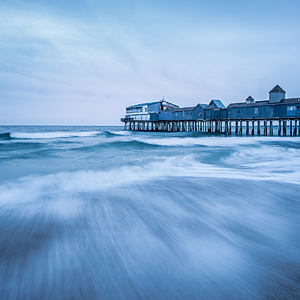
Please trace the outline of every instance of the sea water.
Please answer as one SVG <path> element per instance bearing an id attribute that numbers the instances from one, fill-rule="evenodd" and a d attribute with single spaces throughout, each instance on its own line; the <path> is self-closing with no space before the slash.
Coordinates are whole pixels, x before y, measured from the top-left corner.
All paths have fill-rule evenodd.
<path id="1" fill-rule="evenodd" d="M 123 131 L 121 127 L 83 127 L 1 126 L 0 131 L 0 299 L 300 299 L 300 137 L 229 137 L 196 133 L 148 133 Z"/>

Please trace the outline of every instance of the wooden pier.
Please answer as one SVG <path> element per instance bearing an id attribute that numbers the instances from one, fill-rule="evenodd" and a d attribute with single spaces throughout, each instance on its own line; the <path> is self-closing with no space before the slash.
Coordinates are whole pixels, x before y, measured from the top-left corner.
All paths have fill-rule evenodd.
<path id="1" fill-rule="evenodd" d="M 189 120 L 179 121 L 156 121 L 134 120 L 124 120 L 124 130 L 151 132 L 193 132 L 214 133 L 218 133 L 226 135 L 236 135 L 243 136 L 241 135 L 264 136 L 300 136 L 300 119 L 291 118 L 289 119 L 248 119 L 226 120 L 201 120 L 193 121 Z"/>

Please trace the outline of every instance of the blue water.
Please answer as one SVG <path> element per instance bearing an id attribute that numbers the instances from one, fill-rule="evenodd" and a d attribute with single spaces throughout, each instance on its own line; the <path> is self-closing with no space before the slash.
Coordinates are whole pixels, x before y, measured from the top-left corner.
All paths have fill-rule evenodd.
<path id="1" fill-rule="evenodd" d="M 0 134 L 0 299 L 245 299 L 300 299 L 300 137 L 229 137 L 188 133 L 141 133 L 124 132 L 121 127 L 15 127 L 1 126 Z"/>

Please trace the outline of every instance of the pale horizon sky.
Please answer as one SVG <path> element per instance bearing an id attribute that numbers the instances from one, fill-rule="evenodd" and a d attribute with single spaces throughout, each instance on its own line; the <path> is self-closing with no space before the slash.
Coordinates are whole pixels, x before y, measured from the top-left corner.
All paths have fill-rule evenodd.
<path id="1" fill-rule="evenodd" d="M 166 100 L 182 106 L 191 106 L 200 103 L 207 103 L 212 99 L 220 99 L 225 104 L 243 101 L 250 95 L 259 100 L 267 99 L 269 90 L 279 83 L 286 91 L 288 97 L 300 96 L 299 76 L 300 58 L 300 21 L 298 16 L 300 2 L 295 0 L 275 1 L 264 0 L 247 2 L 234 0 L 187 1 L 107 1 L 85 0 L 70 1 L 62 0 L 43 1 L 39 0 L 8 0 L 0 2 L 0 125 L 12 124 L 69 125 L 120 125 L 120 119 L 124 114 L 126 106 L 143 102 L 159 100 L 164 96 Z"/>

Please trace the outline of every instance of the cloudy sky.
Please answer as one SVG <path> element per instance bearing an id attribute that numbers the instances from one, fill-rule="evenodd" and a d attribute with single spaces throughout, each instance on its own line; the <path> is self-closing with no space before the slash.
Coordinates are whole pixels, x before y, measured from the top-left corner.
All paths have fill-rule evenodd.
<path id="1" fill-rule="evenodd" d="M 287 91 L 288 97 L 300 96 L 300 0 L 254 0 L 250 1 L 230 0 L 212 0 L 208 1 L 194 0 L 138 0 L 112 0 L 108 1 L 94 0 L 1 0 L 0 5 L 0 124 L 55 124 L 118 125 L 127 105 L 164 98 L 181 106 L 189 106 L 199 103 L 207 103 L 211 99 L 220 99 L 226 104 L 243 100 L 250 95 L 257 99 L 265 99 L 269 90 L 278 83 Z"/>

